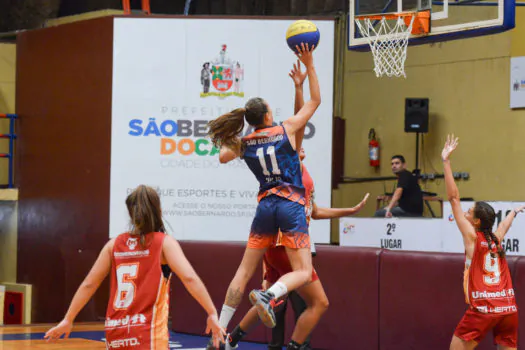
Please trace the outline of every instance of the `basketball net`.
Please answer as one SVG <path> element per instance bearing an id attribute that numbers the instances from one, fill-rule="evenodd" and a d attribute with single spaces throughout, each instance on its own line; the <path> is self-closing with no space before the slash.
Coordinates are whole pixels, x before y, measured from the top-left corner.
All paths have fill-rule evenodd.
<path id="1" fill-rule="evenodd" d="M 366 38 L 371 49 L 373 56 L 375 66 L 374 71 L 377 77 L 387 76 L 390 77 L 406 77 L 404 67 L 407 54 L 407 47 L 412 28 L 416 15 L 411 15 L 410 19 L 401 17 L 397 17 L 394 22 L 383 17 L 379 20 L 374 20 L 370 18 L 355 19 L 356 23 L 362 36 Z M 378 21 L 380 23 L 373 23 Z"/>

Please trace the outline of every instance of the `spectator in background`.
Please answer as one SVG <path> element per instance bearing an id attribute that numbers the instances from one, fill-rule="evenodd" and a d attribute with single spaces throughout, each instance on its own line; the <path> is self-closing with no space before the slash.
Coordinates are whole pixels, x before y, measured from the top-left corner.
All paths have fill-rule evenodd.
<path id="1" fill-rule="evenodd" d="M 423 215 L 423 197 L 421 189 L 418 183 L 418 178 L 406 169 L 406 163 L 405 158 L 401 155 L 394 155 L 391 159 L 392 172 L 398 177 L 397 187 L 389 204 L 384 208 L 376 211 L 374 217 L 417 217 Z"/>

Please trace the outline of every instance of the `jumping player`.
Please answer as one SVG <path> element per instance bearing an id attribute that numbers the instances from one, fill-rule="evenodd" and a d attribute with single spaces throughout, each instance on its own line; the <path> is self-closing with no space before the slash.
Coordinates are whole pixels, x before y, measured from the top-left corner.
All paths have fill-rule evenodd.
<path id="1" fill-rule="evenodd" d="M 224 331 L 219 324 L 215 307 L 204 285 L 191 266 L 177 241 L 164 233 L 164 227 L 159 196 L 153 188 L 140 185 L 126 198 L 126 204 L 131 220 L 132 228 L 131 232 L 121 234 L 107 243 L 102 250 L 93 267 L 77 291 L 63 320 L 55 327 L 49 330 L 45 335 L 48 341 L 58 339 L 64 334 L 68 337 L 72 329 L 76 316 L 90 299 L 106 276 L 110 274 L 111 284 L 110 295 L 105 324 L 107 347 L 112 348 L 168 349 L 168 297 L 171 273 L 170 268 L 180 278 L 185 287 L 208 314 L 206 333 L 211 330 L 213 342 L 217 346 L 224 341 Z"/>
<path id="2" fill-rule="evenodd" d="M 469 307 L 455 331 L 450 346 L 450 350 L 461 350 L 474 349 L 491 329 L 494 335 L 494 341 L 500 350 L 506 350 L 517 349 L 518 325 L 518 315 L 510 273 L 505 256 L 505 252 L 501 243 L 510 227 L 516 215 L 524 210 L 524 206 L 519 207 L 511 212 L 493 234 L 492 230 L 495 220 L 495 213 L 493 208 L 485 202 L 478 201 L 464 214 L 461 209 L 459 192 L 454 180 L 449 158 L 458 145 L 458 139 L 453 136 L 448 136 L 442 153 L 447 193 L 457 225 L 463 237 L 466 258 L 465 262 L 464 283 L 464 290 L 466 301 Z"/>
<path id="3" fill-rule="evenodd" d="M 228 289 L 219 320 L 222 327 L 226 328 L 242 298 L 247 283 L 252 276 L 267 248 L 275 244 L 279 230 L 283 233 L 282 241 L 294 271 L 281 277 L 278 282 L 266 291 L 253 290 L 250 294 L 250 300 L 257 307 L 260 318 L 269 327 L 275 327 L 275 316 L 272 309 L 272 301 L 301 286 L 310 281 L 312 272 L 310 246 L 305 209 L 305 193 L 302 181 L 299 157 L 296 150 L 300 148 L 296 135 L 304 128 L 320 104 L 320 91 L 312 54 L 314 48 L 303 44 L 298 53 L 299 58 L 307 68 L 311 97 L 297 113 L 277 126 L 273 126 L 273 115 L 268 103 L 260 98 L 252 98 L 246 103 L 245 108 L 239 108 L 210 122 L 209 127 L 209 135 L 214 145 L 220 148 L 219 158 L 222 164 L 240 157 L 244 160 L 261 185 L 258 197 L 259 202 L 243 259 Z M 244 127 L 244 119 L 256 129 L 253 133 L 242 139 L 238 138 Z"/>
<path id="4" fill-rule="evenodd" d="M 312 282 L 296 290 L 288 295 L 296 316 L 296 326 L 292 335 L 291 342 L 303 350 L 311 349 L 309 343 L 309 335 L 328 307 L 328 300 L 317 274 L 314 268 L 312 275 Z M 307 203 L 306 208 L 308 225 L 311 219 L 330 219 L 353 215 L 357 214 L 365 205 L 369 195 L 365 195 L 364 199 L 356 206 L 352 208 L 323 208 L 316 205 L 314 199 L 314 183 L 305 166 L 302 163 L 302 177 L 306 192 Z M 277 244 L 266 251 L 263 260 L 264 264 L 263 289 L 273 284 L 283 275 L 292 271 L 290 262 L 282 245 Z M 225 344 L 225 350 L 233 349 L 237 344 L 258 321 L 257 310 L 253 306 L 240 323 L 232 332 Z M 272 331 L 272 340 L 268 346 L 269 350 L 282 349 L 284 342 L 284 320 L 286 298 L 283 305 L 278 305 L 275 310 L 277 319 L 277 325 Z M 306 156 L 302 147 L 300 153 L 301 162 Z"/>

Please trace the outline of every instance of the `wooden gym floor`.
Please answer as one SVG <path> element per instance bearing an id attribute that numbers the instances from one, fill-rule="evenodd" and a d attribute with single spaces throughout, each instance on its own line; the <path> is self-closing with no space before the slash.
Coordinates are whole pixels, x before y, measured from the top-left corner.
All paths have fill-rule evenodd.
<path id="1" fill-rule="evenodd" d="M 54 349 L 67 349 L 71 350 L 80 349 L 106 349 L 104 341 L 104 328 L 102 323 L 80 323 L 75 325 L 69 339 L 67 340 L 61 340 L 54 343 L 47 343 L 43 338 L 45 333 L 52 325 L 9 326 L 0 326 L 0 350 L 12 350 L 41 349 L 49 350 Z M 204 350 L 209 339 L 204 337 L 181 334 L 170 332 L 170 349 L 187 350 Z M 267 349 L 266 345 L 249 343 L 241 343 L 239 348 L 250 350 L 260 350 Z"/>

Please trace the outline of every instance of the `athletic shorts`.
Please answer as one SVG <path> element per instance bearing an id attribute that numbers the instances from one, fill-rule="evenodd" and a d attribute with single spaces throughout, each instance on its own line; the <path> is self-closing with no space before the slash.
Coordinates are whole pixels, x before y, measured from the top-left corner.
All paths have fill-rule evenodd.
<path id="1" fill-rule="evenodd" d="M 293 270 L 284 246 L 276 246 L 268 249 L 264 256 L 264 261 L 266 266 L 266 270 L 264 278 L 267 281 L 272 284 L 278 281 L 280 277 L 288 273 L 293 272 Z M 312 269 L 312 282 L 320 279 L 319 278 L 315 270 L 316 269 Z"/>
<path id="2" fill-rule="evenodd" d="M 306 217 L 305 206 L 276 195 L 269 195 L 260 200 L 252 223 L 250 235 L 248 242 L 248 248 L 266 248 L 275 246 L 278 236 L 280 230 L 282 234 L 281 245 L 291 248 L 310 248 L 310 238 L 308 232 L 308 227 Z"/>
<path id="3" fill-rule="evenodd" d="M 505 315 L 497 315 L 481 313 L 472 309 L 468 309 L 455 330 L 454 335 L 465 341 L 475 340 L 478 344 L 486 335 L 491 330 L 493 330 L 494 339 L 494 343 L 508 347 L 517 348 L 518 338 L 518 314 L 517 312 Z"/>

